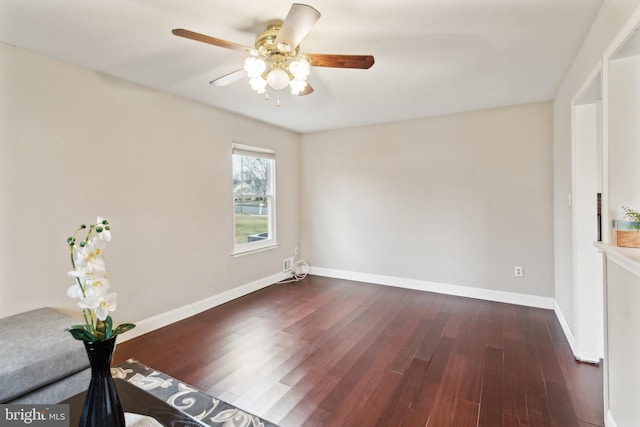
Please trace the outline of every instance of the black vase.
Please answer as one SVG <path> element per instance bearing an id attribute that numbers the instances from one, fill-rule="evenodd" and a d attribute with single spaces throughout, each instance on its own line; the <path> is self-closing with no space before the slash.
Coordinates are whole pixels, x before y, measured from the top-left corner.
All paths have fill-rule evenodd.
<path id="1" fill-rule="evenodd" d="M 125 421 L 124 414 L 110 370 L 111 361 L 116 341 L 116 336 L 108 340 L 93 342 L 83 342 L 91 365 L 91 379 L 83 407 L 79 427 L 125 427 Z"/>

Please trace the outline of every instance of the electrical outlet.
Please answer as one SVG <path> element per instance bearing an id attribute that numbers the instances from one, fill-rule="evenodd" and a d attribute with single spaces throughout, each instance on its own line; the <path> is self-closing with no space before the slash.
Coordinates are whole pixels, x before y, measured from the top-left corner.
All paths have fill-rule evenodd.
<path id="1" fill-rule="evenodd" d="M 294 250 L 294 255 L 298 255 L 299 253 L 299 248 L 296 246 Z"/>
<path id="2" fill-rule="evenodd" d="M 295 258 L 291 257 L 283 260 L 283 270 L 284 272 L 288 272 L 292 270 L 294 261 L 294 259 Z"/>
<path id="3" fill-rule="evenodd" d="M 514 269 L 514 276 L 517 277 L 523 277 L 524 275 L 524 270 L 522 266 L 515 266 Z"/>

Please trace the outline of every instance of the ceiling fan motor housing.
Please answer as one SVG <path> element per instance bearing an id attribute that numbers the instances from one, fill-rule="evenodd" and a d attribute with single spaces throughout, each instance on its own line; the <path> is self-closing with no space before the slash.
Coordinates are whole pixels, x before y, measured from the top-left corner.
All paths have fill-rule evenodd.
<path id="1" fill-rule="evenodd" d="M 268 25 L 267 29 L 257 36 L 255 42 L 255 47 L 258 52 L 266 57 L 270 57 L 274 55 L 278 55 L 282 56 L 286 59 L 297 56 L 299 48 L 298 46 L 293 47 L 282 43 L 278 45 L 275 43 L 280 30 L 282 27 L 282 21 Z"/>

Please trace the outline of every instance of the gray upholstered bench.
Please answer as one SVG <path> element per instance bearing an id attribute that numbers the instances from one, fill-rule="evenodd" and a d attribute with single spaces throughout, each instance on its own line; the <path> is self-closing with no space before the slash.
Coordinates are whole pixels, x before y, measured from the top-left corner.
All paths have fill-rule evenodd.
<path id="1" fill-rule="evenodd" d="M 43 308 L 0 319 L 0 403 L 54 404 L 61 401 L 87 388 L 90 381 L 89 361 L 82 342 L 73 338 L 64 328 L 79 323 L 77 319 L 52 308 Z"/>

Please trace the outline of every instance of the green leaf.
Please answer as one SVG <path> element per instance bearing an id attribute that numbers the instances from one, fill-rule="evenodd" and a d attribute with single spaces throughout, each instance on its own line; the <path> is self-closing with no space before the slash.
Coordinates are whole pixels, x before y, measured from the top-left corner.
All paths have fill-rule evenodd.
<path id="1" fill-rule="evenodd" d="M 105 331 L 105 339 L 108 339 L 112 337 L 112 332 L 113 324 L 111 316 L 107 316 L 107 317 L 104 322 L 106 326 Z"/>
<path id="2" fill-rule="evenodd" d="M 126 332 L 134 328 L 135 328 L 136 325 L 131 323 L 126 323 L 119 325 L 113 332 L 113 336 Z"/>
<path id="3" fill-rule="evenodd" d="M 84 325 L 74 325 L 67 328 L 66 329 L 75 339 L 90 342 L 94 342 L 98 340 L 96 337 L 85 329 Z"/>

